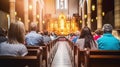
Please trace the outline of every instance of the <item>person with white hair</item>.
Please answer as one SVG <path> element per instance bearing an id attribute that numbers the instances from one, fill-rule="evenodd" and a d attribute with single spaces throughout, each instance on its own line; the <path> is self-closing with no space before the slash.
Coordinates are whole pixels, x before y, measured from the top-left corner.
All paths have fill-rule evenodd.
<path id="1" fill-rule="evenodd" d="M 39 34 L 36 32 L 37 28 L 37 24 L 34 22 L 32 22 L 30 26 L 30 33 L 28 33 L 25 37 L 25 39 L 26 45 L 31 46 L 38 46 L 43 45 L 43 37 Z"/>
<path id="2" fill-rule="evenodd" d="M 103 50 L 120 50 L 120 40 L 119 40 L 115 37 L 112 35 L 112 32 L 113 28 L 111 24 L 104 24 L 103 27 L 103 36 L 98 39 L 97 41 L 98 45 L 98 49 Z"/>

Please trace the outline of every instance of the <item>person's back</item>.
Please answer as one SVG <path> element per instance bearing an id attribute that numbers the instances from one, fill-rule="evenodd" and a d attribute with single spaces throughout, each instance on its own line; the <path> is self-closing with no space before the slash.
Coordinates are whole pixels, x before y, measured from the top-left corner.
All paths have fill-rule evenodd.
<path id="1" fill-rule="evenodd" d="M 25 56 L 27 54 L 27 50 L 25 46 L 25 45 L 19 43 L 17 44 L 11 44 L 6 41 L 0 44 L 0 55 L 4 55 L 13 56 Z"/>
<path id="2" fill-rule="evenodd" d="M 99 49 L 102 50 L 120 50 L 120 40 L 119 40 L 112 35 L 112 28 L 113 30 L 112 25 L 108 24 L 105 24 L 103 27 L 103 29 L 104 33 L 102 37 L 101 37 L 97 40 L 98 46 Z"/>
<path id="3" fill-rule="evenodd" d="M 83 29 L 82 27 L 81 33 L 79 39 L 77 39 L 76 44 L 81 50 L 83 50 L 87 48 L 93 50 L 97 50 L 98 48 L 97 43 L 95 42 L 91 33 L 91 31 L 88 27 L 84 27 Z"/>
<path id="4" fill-rule="evenodd" d="M 32 31 L 25 36 L 25 40 L 27 45 L 36 46 L 40 46 L 38 45 L 43 44 L 43 37 L 39 34 L 35 32 L 37 31 Z"/>
<path id="5" fill-rule="evenodd" d="M 42 44 L 43 44 L 43 37 L 39 34 L 36 32 L 37 28 L 37 27 L 36 23 L 32 22 L 34 23 L 31 23 L 31 32 L 26 35 L 25 38 L 26 44 L 30 46 L 38 46 Z"/>
<path id="6" fill-rule="evenodd" d="M 45 44 L 49 43 L 51 40 L 50 35 L 49 37 L 48 31 L 44 31 L 43 39 Z"/>
<path id="7" fill-rule="evenodd" d="M 22 22 L 17 22 L 15 23 L 11 23 L 10 27 L 8 31 L 8 40 L 0 44 L 0 55 L 4 55 L 15 56 L 24 56 L 28 53 L 27 49 L 24 44 L 24 38 L 25 34 L 24 25 Z"/>

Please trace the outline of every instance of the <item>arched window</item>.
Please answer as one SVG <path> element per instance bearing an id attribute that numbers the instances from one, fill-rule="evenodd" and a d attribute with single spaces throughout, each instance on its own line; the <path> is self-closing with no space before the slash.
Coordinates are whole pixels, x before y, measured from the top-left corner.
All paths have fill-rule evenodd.
<path id="1" fill-rule="evenodd" d="M 67 9 L 68 7 L 68 0 L 56 0 L 56 9 Z"/>

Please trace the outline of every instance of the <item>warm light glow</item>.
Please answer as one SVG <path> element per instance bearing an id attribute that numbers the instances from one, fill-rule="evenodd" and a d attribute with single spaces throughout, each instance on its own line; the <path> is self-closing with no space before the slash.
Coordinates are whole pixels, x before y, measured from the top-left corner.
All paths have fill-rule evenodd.
<path id="1" fill-rule="evenodd" d="M 43 21 L 43 25 L 45 23 L 44 19 Z"/>
<path id="2" fill-rule="evenodd" d="M 11 15 L 7 14 L 7 18 Z"/>
<path id="3" fill-rule="evenodd" d="M 91 23 L 92 22 L 95 20 L 91 19 Z"/>
<path id="4" fill-rule="evenodd" d="M 80 23 L 82 23 L 82 20 L 80 20 Z"/>
<path id="5" fill-rule="evenodd" d="M 29 22 L 30 22 L 29 18 L 28 21 Z"/>
<path id="6" fill-rule="evenodd" d="M 98 19 L 96 16 L 96 21 Z"/>
<path id="7" fill-rule="evenodd" d="M 62 13 L 61 13 L 58 18 L 57 20 L 52 20 L 52 19 L 48 22 L 46 22 L 50 25 L 47 26 L 47 30 L 50 31 L 52 31 L 58 34 L 59 35 L 68 35 L 69 33 L 73 33 L 77 31 L 78 29 L 77 22 L 76 24 L 75 18 L 76 17 L 74 17 L 67 19 L 66 20 L 66 16 Z"/>
<path id="8" fill-rule="evenodd" d="M 84 18 L 87 18 L 87 15 L 85 13 Z"/>
<path id="9" fill-rule="evenodd" d="M 17 12 L 14 12 L 15 16 L 17 15 Z"/>
<path id="10" fill-rule="evenodd" d="M 102 12 L 102 16 L 105 16 L 105 12 Z"/>
<path id="11" fill-rule="evenodd" d="M 95 11 L 95 5 L 92 5 L 92 11 Z"/>
<path id="12" fill-rule="evenodd" d="M 31 10 L 33 8 L 32 5 L 29 5 L 29 9 Z"/>
<path id="13" fill-rule="evenodd" d="M 20 21 L 21 21 L 21 18 L 17 19 Z"/>
<path id="14" fill-rule="evenodd" d="M 40 17 L 38 14 L 37 16 L 38 20 Z"/>

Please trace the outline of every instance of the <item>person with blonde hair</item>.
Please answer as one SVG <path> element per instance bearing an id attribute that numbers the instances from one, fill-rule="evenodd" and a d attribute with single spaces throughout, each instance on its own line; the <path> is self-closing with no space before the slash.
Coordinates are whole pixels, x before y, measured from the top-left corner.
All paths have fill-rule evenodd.
<path id="1" fill-rule="evenodd" d="M 18 21 L 14 23 L 12 23 L 11 22 L 10 27 L 8 31 L 8 40 L 0 44 L 0 55 L 4 55 L 17 56 L 24 56 L 28 53 L 27 49 L 24 44 L 25 37 L 24 39 L 25 35 L 25 33 L 24 24 L 22 22 Z"/>

